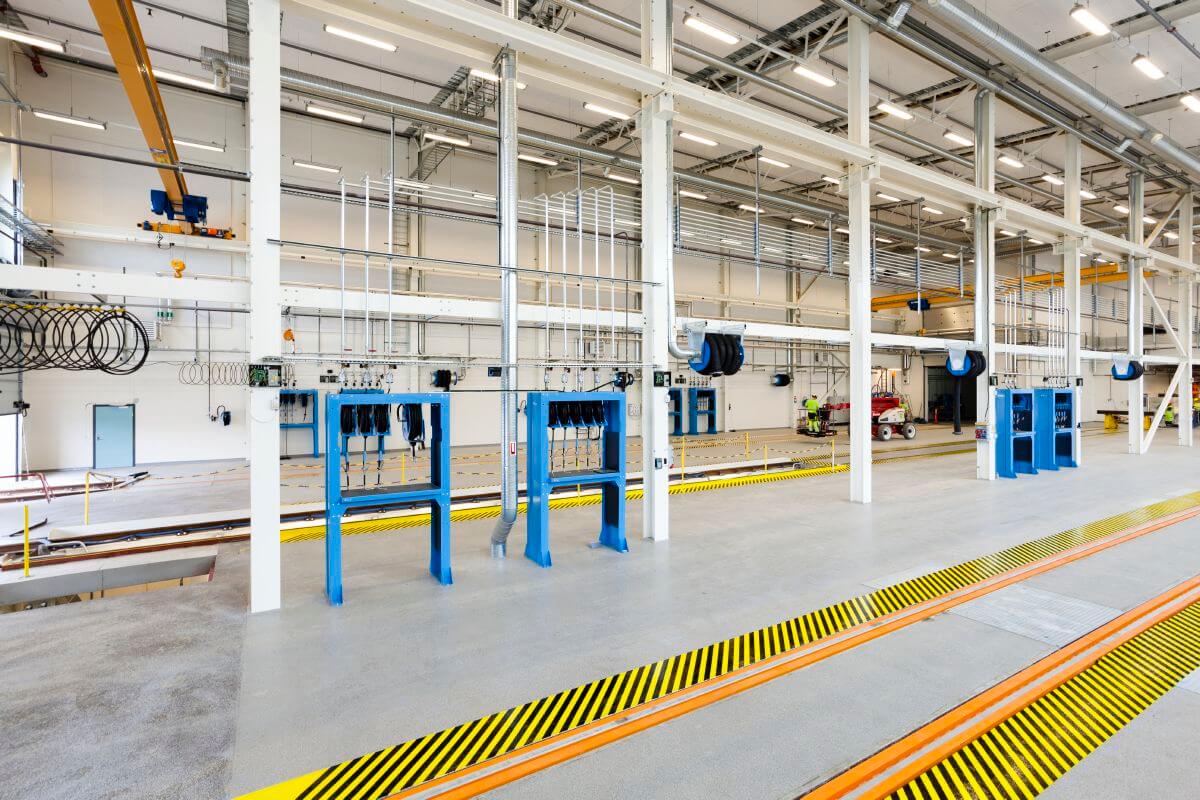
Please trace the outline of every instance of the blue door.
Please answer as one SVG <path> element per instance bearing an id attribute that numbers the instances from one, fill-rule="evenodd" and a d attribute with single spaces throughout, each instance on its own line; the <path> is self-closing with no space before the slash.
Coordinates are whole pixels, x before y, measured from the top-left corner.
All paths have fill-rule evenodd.
<path id="1" fill-rule="evenodd" d="M 93 447 L 93 468 L 97 469 L 121 467 L 130 467 L 134 465 L 135 420 L 134 404 L 120 406 L 106 405 L 95 405 L 93 419 L 94 440 Z"/>

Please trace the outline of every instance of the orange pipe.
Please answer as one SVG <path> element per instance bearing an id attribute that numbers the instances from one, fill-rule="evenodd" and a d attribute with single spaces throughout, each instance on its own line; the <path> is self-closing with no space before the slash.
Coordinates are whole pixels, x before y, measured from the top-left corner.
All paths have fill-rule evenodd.
<path id="1" fill-rule="evenodd" d="M 833 800 L 857 791 L 884 772 L 995 705 L 1019 689 L 1041 678 L 1149 614 L 1200 587 L 1200 576 L 1195 576 L 1185 582 L 1129 611 L 969 700 L 861 762 L 804 796 L 802 800 Z M 887 783 L 871 789 L 871 797 L 883 797 L 892 793 L 974 739 L 962 733 L 940 746 L 937 752 L 949 751 L 936 758 L 923 756 L 920 763 L 931 762 L 919 769 L 914 765 L 889 778 Z M 1116 641 L 1097 654 L 1088 656 L 1084 663 L 1085 667 L 1145 628 L 1140 628 Z M 1056 678 L 1055 685 L 1065 682 Z"/>
<path id="2" fill-rule="evenodd" d="M 814 642 L 822 648 L 795 655 L 796 651 L 781 654 L 640 706 L 637 710 L 660 707 L 648 714 L 616 724 L 523 761 L 482 776 L 433 796 L 447 800 L 466 800 L 546 769 L 770 681 L 931 617 L 976 598 L 1029 578 L 1199 515 L 1200 508 L 1193 508 L 1132 529 L 1123 534 L 1078 550 L 1066 552 L 1034 562 L 1020 572 L 954 597 L 930 600 L 912 607 L 848 629 L 845 637 L 829 642 Z M 428 792 L 432 788 L 532 751 L 543 749 L 565 739 L 613 722 L 610 717 L 572 730 L 530 746 L 389 796 L 389 800 L 399 800 Z M 743 676 L 718 686 L 712 685 L 739 675 Z M 665 708 L 660 706 L 669 701 L 675 703 Z M 749 670 L 761 670 L 748 675 Z"/>

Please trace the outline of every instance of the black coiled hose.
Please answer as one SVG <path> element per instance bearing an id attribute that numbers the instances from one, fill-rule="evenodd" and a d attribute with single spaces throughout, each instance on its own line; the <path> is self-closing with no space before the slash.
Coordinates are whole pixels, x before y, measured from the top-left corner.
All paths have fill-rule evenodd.
<path id="1" fill-rule="evenodd" d="M 0 370 L 64 369 L 76 371 L 97 370 L 116 375 L 132 374 L 143 366 L 149 354 L 149 337 L 141 321 L 123 308 L 93 306 L 10 304 L 0 305 Z"/>

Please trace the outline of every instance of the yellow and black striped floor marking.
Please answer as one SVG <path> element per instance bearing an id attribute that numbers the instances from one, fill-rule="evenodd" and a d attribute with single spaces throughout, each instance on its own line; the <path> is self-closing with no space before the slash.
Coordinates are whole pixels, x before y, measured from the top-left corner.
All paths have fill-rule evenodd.
<path id="1" fill-rule="evenodd" d="M 1200 491 L 1102 519 L 921 576 L 753 631 L 578 686 L 440 731 L 434 732 L 243 796 L 244 800 L 376 800 L 629 710 L 637 706 L 834 635 L 852 627 L 916 605 L 1107 536 L 1200 505 Z"/>
<path id="2" fill-rule="evenodd" d="M 1045 791 L 1051 784 L 1101 746 L 1200 665 L 1200 603 L 1194 603 L 1102 656 L 1095 664 L 971 742 L 890 795 L 890 800 L 1029 800 Z"/>

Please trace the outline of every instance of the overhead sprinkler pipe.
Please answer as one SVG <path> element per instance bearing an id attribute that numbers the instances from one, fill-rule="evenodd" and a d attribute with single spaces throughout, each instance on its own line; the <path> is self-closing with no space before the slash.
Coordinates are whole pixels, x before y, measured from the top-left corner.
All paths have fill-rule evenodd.
<path id="1" fill-rule="evenodd" d="M 517 280 L 518 214 L 517 58 L 515 51 L 506 48 L 499 56 L 499 75 L 498 130 L 499 138 L 497 198 L 499 223 L 499 262 L 502 270 L 500 303 L 501 315 L 501 511 L 491 537 L 492 557 L 504 559 L 509 535 L 517 517 L 517 457 L 518 423 L 517 415 L 518 355 L 518 284 Z M 516 0 L 503 0 L 505 14 L 516 17 Z"/>

